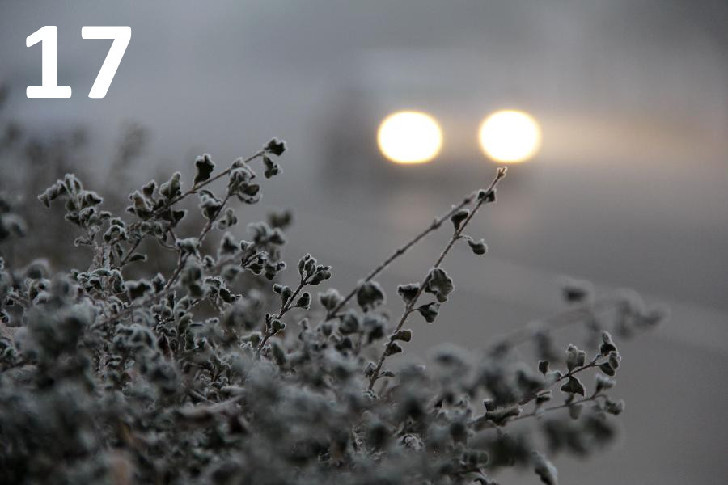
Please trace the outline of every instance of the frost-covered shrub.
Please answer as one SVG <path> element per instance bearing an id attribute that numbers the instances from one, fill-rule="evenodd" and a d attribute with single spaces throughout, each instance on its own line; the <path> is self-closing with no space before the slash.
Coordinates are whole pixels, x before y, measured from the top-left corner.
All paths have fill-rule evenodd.
<path id="1" fill-rule="evenodd" d="M 65 204 L 66 220 L 77 228 L 76 244 L 89 247 L 88 268 L 55 274 L 41 258 L 22 268 L 3 267 L 0 273 L 1 334 L 0 343 L 0 475 L 3 483 L 118 483 L 319 484 L 493 483 L 499 467 L 530 467 L 544 484 L 556 483 L 556 469 L 549 459 L 559 452 L 586 455 L 607 444 L 615 435 L 613 416 L 622 413 L 625 404 L 611 395 L 622 358 L 609 331 L 623 336 L 654 325 L 663 317 L 661 311 L 645 308 L 633 294 L 598 297 L 583 283 L 567 283 L 563 295 L 569 305 L 564 313 L 504 337 L 476 354 L 451 345 L 437 347 L 428 366 L 393 366 L 390 357 L 404 351 L 421 319 L 433 324 L 456 286 L 443 264 L 455 244 L 467 244 L 477 258 L 486 253 L 485 242 L 465 233 L 478 211 L 495 202 L 497 185 L 507 172 L 500 168 L 490 185 L 469 195 L 369 273 L 347 293 L 326 286 L 333 269 L 308 253 L 288 268 L 282 257 L 290 213 L 272 214 L 267 221 L 249 224 L 249 239 L 239 240 L 229 231 L 241 218 L 231 203 L 256 204 L 262 197 L 258 161 L 266 179 L 278 175 L 285 143 L 274 139 L 259 151 L 219 172 L 208 154 L 196 159 L 193 185 L 185 187 L 179 173 L 160 183 L 151 181 L 129 196 L 128 215 L 103 210 L 103 198 L 69 174 L 38 196 L 43 205 Z M 386 294 L 375 278 L 422 238 L 439 229 L 452 231 L 452 238 L 419 281 L 400 285 L 394 298 L 402 301 L 402 314 L 391 322 L 382 308 Z M 581 321 L 595 343 L 589 353 L 573 345 L 556 350 L 551 331 Z M 164 273 L 146 274 L 143 248 L 150 240 L 175 256 L 177 263 Z M 0 202 L 0 242 L 27 232 L 22 221 L 4 201 Z M 193 236 L 178 233 L 186 213 L 180 203 L 196 196 L 205 223 Z M 514 349 L 531 340 L 538 354 L 532 362 L 523 362 Z M 297 275 L 297 285 L 285 286 L 278 277 L 285 270 Z M 219 234 L 217 247 L 209 250 L 209 235 Z M 41 237 L 42 228 L 32 228 L 34 237 Z"/>

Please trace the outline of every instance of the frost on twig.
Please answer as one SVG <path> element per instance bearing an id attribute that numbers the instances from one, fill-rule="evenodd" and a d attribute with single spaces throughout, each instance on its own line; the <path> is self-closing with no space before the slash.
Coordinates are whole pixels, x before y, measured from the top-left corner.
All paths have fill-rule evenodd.
<path id="1" fill-rule="evenodd" d="M 245 216 L 244 206 L 259 203 L 266 181 L 280 174 L 286 143 L 275 139 L 246 159 L 237 159 L 221 171 L 208 154 L 197 158 L 191 186 L 177 172 L 160 184 L 152 180 L 130 194 L 126 215 L 104 210 L 104 198 L 84 186 L 74 174 L 59 180 L 38 197 L 47 206 L 64 203 L 66 220 L 76 229 L 76 244 L 90 249 L 85 267 L 67 272 L 56 271 L 41 255 L 25 267 L 0 267 L 0 474 L 7 483 L 38 483 L 51 477 L 58 483 L 337 483 L 493 483 L 500 467 L 528 466 L 543 483 L 556 484 L 557 474 L 552 458 L 561 451 L 582 456 L 606 445 L 615 435 L 613 417 L 624 411 L 624 402 L 612 397 L 622 357 L 612 334 L 623 337 L 655 325 L 665 314 L 645 307 L 633 294 L 597 296 L 585 285 L 564 288 L 565 312 L 485 345 L 487 352 L 473 353 L 451 345 L 437 348 L 427 366 L 390 367 L 390 358 L 404 352 L 423 321 L 437 326 L 441 308 L 457 288 L 457 275 L 445 270 L 446 256 L 460 243 L 479 258 L 486 254 L 486 241 L 465 233 L 481 209 L 495 202 L 497 186 L 507 172 L 500 168 L 488 187 L 472 192 L 363 277 L 356 287 L 343 291 L 325 287 L 334 270 L 309 253 L 290 266 L 283 259 L 291 213 L 272 213 L 267 221 L 248 223 L 248 238 L 240 239 L 232 230 Z M 388 299 L 376 278 L 426 236 L 443 227 L 453 231 L 448 242 L 419 281 L 400 284 L 394 302 L 404 308 L 393 322 L 383 310 Z M 0 202 L 0 244 L 25 236 L 42 237 L 42 228 L 28 228 L 4 198 Z M 558 350 L 551 335 L 563 326 L 581 323 L 596 343 L 591 348 Z M 162 271 L 148 270 L 146 247 L 154 243 L 175 255 L 175 263 Z M 182 223 L 190 216 L 180 203 L 197 199 L 202 224 L 190 233 Z M 537 354 L 531 362 L 517 359 L 511 349 L 529 340 L 536 343 Z"/>

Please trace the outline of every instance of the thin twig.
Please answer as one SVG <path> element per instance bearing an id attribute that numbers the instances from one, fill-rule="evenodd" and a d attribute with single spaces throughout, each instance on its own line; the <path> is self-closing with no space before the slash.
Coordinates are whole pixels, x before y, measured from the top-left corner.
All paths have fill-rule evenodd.
<path id="1" fill-rule="evenodd" d="M 505 169 L 499 168 L 495 177 L 483 196 L 478 197 L 474 206 L 464 221 L 456 228 L 452 237 L 440 254 L 432 268 L 439 268 L 447 255 L 451 250 L 456 242 L 460 239 L 463 232 L 477 212 L 488 199 L 495 189 L 498 182 L 504 177 L 506 173 Z M 368 389 L 372 390 L 380 374 L 382 367 L 387 355 L 387 349 L 395 342 L 395 336 L 401 329 L 409 316 L 415 309 L 417 302 L 424 291 L 426 285 L 424 283 L 419 286 L 417 293 L 406 305 L 402 315 L 396 327 L 391 333 L 385 346 L 379 358 L 376 366 L 370 378 Z M 475 191 L 476 194 L 481 191 Z"/>
<path id="2" fill-rule="evenodd" d="M 114 320 L 124 317 L 134 310 L 145 306 L 159 299 L 166 297 L 172 290 L 175 283 L 186 263 L 188 255 L 180 253 L 177 266 L 162 290 L 137 304 L 131 304 L 115 314 L 95 323 L 91 328 L 96 329 L 102 327 Z M 197 192 L 204 187 L 217 180 L 229 174 L 237 166 L 248 163 L 266 153 L 264 148 L 241 162 L 235 163 L 217 175 L 195 185 L 186 192 L 172 199 L 166 204 L 153 213 L 153 216 L 158 215 L 186 197 Z M 220 215 L 224 212 L 224 208 L 232 195 L 229 186 L 226 195 L 221 206 L 214 216 L 210 218 L 198 237 L 198 242 L 201 243 L 210 231 Z"/>
<path id="3" fill-rule="evenodd" d="M 506 422 L 511 422 L 540 416 L 545 413 L 567 408 L 571 406 L 595 401 L 601 398 L 607 399 L 607 396 L 603 394 L 593 394 L 587 397 L 560 405 L 543 408 L 537 408 L 531 412 L 519 415 L 508 419 Z M 504 425 L 497 425 L 493 423 L 488 423 L 482 427 L 485 428 L 494 428 L 501 427 Z"/>
<path id="4" fill-rule="evenodd" d="M 143 236 L 139 236 L 128 250 L 124 258 L 119 262 L 118 266 L 120 269 L 127 264 L 129 260 L 144 238 Z"/>
<path id="5" fill-rule="evenodd" d="M 152 217 L 157 216 L 177 203 L 187 197 L 198 192 L 198 191 L 221 178 L 230 174 L 234 168 L 248 163 L 262 156 L 266 153 L 266 149 L 262 149 L 240 162 L 235 163 L 215 176 L 194 185 L 186 192 L 171 199 L 164 205 L 152 213 Z"/>
<path id="6" fill-rule="evenodd" d="M 584 371 L 602 365 L 598 362 L 601 355 L 601 353 L 597 353 L 595 357 L 588 363 L 582 366 L 577 367 L 565 373 L 542 389 L 538 391 L 539 393 L 547 390 L 559 383 Z M 538 393 L 535 393 L 526 397 L 519 402 L 519 405 L 523 406 L 533 401 L 538 397 Z"/>
<path id="7" fill-rule="evenodd" d="M 547 329 L 554 330 L 566 327 L 581 321 L 585 318 L 591 317 L 598 313 L 611 309 L 614 305 L 620 301 L 617 297 L 610 296 L 601 299 L 594 302 L 576 306 L 542 319 L 532 321 L 524 327 L 519 328 L 507 334 L 499 339 L 496 344 L 492 345 L 493 349 L 513 347 L 526 342 L 532 339 L 535 333 L 543 329 Z"/>
<path id="8" fill-rule="evenodd" d="M 363 280 L 363 282 L 369 282 L 375 277 L 389 266 L 394 261 L 405 253 L 427 235 L 438 228 L 458 211 L 470 204 L 477 193 L 476 191 L 464 198 L 460 203 L 453 207 L 446 213 L 434 220 L 432 224 L 390 255 L 386 260 L 368 274 Z M 358 286 L 351 290 L 337 306 L 327 313 L 326 320 L 334 318 L 341 309 L 353 298 L 357 291 Z"/>
<path id="9" fill-rule="evenodd" d="M 246 164 L 262 156 L 266 153 L 266 149 L 262 149 L 240 162 L 235 163 L 215 176 L 195 184 L 187 191 L 169 200 L 161 207 L 152 212 L 151 217 L 153 218 L 158 216 L 187 197 L 196 193 L 203 188 L 212 183 L 230 174 L 235 167 Z M 141 236 L 134 243 L 128 253 L 120 263 L 119 268 L 123 267 L 127 263 L 133 252 L 143 240 L 145 236 Z M 212 225 L 208 224 L 210 227 L 206 226 L 207 230 L 202 232 L 206 234 L 210 229 Z M 200 236 L 204 239 L 204 234 Z M 218 212 L 222 213 L 222 209 Z"/>
<path id="10" fill-rule="evenodd" d="M 290 310 L 291 310 L 298 295 L 308 282 L 308 278 L 302 277 L 297 287 L 289 299 L 287 300 L 285 304 L 282 303 L 280 310 L 276 315 L 273 315 L 267 323 L 270 323 L 270 329 L 268 325 L 266 326 L 263 337 L 256 350 L 256 356 L 259 357 L 261 352 L 271 337 L 275 335 L 276 332 L 272 329 L 272 322 L 281 318 Z"/>

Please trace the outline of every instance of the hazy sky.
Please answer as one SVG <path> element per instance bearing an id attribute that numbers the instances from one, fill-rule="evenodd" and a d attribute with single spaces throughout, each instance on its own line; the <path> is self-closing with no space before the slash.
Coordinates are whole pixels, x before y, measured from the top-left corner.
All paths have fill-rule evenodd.
<path id="1" fill-rule="evenodd" d="M 189 171 L 194 155 L 209 151 L 220 165 L 254 151 L 274 135 L 287 139 L 290 149 L 283 158 L 284 176 L 272 182 L 264 203 L 295 208 L 298 222 L 292 233 L 292 253 L 314 249 L 327 254 L 339 269 L 336 284 L 349 284 L 469 190 L 487 182 L 496 167 L 481 155 L 475 136 L 479 121 L 491 110 L 514 107 L 531 112 L 542 124 L 544 148 L 532 162 L 512 169 L 499 194 L 499 203 L 473 225 L 472 231 L 487 240 L 491 251 L 480 267 L 466 251 L 454 253 L 447 266 L 460 276 L 456 303 L 443 310 L 446 321 L 482 323 L 484 313 L 491 318 L 487 332 L 502 331 L 554 306 L 558 276 L 568 274 L 609 287 L 631 287 L 673 306 L 675 317 L 661 336 L 632 351 L 634 381 L 624 383 L 630 440 L 601 466 L 590 468 L 590 483 L 610 483 L 607 472 L 618 468 L 636 483 L 721 483 L 727 466 L 722 456 L 728 444 L 727 393 L 713 385 L 726 365 L 728 287 L 728 2 L 655 0 L 504 1 L 418 0 L 384 1 L 234 1 L 74 2 L 0 0 L 0 79 L 12 88 L 9 106 L 0 116 L 20 120 L 41 137 L 78 124 L 90 129 L 92 154 L 86 159 L 104 177 L 123 123 L 135 120 L 148 128 L 152 139 L 138 178 L 140 182 L 157 172 L 156 166 Z M 379 120 L 391 111 L 404 108 L 428 111 L 440 120 L 444 131 L 443 155 L 428 167 L 396 175 L 377 154 L 374 134 Z M 59 26 L 59 83 L 73 86 L 73 98 L 66 100 L 28 100 L 24 88 L 40 82 L 40 46 L 25 47 L 25 37 L 45 24 Z M 81 40 L 82 25 L 130 25 L 132 40 L 105 100 L 86 98 L 110 43 Z M 385 282 L 416 278 L 438 248 L 430 241 L 391 271 Z M 486 330 L 471 325 L 461 329 L 426 327 L 418 346 L 453 337 L 475 346 Z M 668 354 L 679 370 L 669 380 L 656 361 Z M 579 466 L 563 471 L 564 483 L 576 483 Z M 0 170 L 17 170 L 13 161 L 4 160 Z M 337 142 L 343 142 L 344 153 L 333 157 Z M 338 177 L 321 177 L 332 166 Z M 693 396 L 704 396 L 704 403 L 696 407 Z M 655 410 L 653 402 L 675 403 Z"/>
<path id="2" fill-rule="evenodd" d="M 52 124 L 82 123 L 90 127 L 100 153 L 105 153 L 123 121 L 136 120 L 148 127 L 153 137 L 147 160 L 177 165 L 191 153 L 208 151 L 223 161 L 247 152 L 274 134 L 286 138 L 293 148 L 295 183 L 317 187 L 317 171 L 326 157 L 331 115 L 345 119 L 347 132 L 364 147 L 373 143 L 370 134 L 381 116 L 400 106 L 422 107 L 446 121 L 443 160 L 483 160 L 472 135 L 478 122 L 489 110 L 512 105 L 532 112 L 542 123 L 545 144 L 539 158 L 523 171 L 520 189 L 509 202 L 507 219 L 494 238 L 500 257 L 560 273 L 570 273 L 615 285 L 627 285 L 675 299 L 727 310 L 728 268 L 728 67 L 727 5 L 723 2 L 620 1 L 540 2 L 448 2 L 415 0 L 395 2 L 240 2 L 135 4 L 84 2 L 3 2 L 0 24 L 0 75 L 15 89 L 10 112 L 40 130 Z M 59 26 L 59 82 L 72 85 L 74 94 L 70 100 L 27 100 L 23 88 L 40 79 L 40 48 L 25 48 L 24 37 L 44 24 Z M 132 41 L 105 100 L 86 99 L 109 42 L 81 40 L 82 25 L 131 25 Z M 467 184 L 458 185 L 458 165 L 452 165 L 452 187 L 428 198 L 434 210 L 461 194 Z M 321 186 L 319 195 L 296 203 L 317 213 L 328 207 L 332 192 Z M 343 101 L 349 92 L 359 93 L 362 110 L 349 110 Z M 335 163 L 367 166 L 369 151 Z M 355 176 L 336 183 L 362 185 Z M 340 215 L 348 217 L 346 205 L 337 204 Z M 391 214 L 385 200 L 380 209 Z"/>

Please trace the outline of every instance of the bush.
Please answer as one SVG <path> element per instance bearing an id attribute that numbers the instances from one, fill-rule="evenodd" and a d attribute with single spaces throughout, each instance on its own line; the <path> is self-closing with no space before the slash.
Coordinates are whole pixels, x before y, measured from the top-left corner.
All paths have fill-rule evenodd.
<path id="1" fill-rule="evenodd" d="M 253 166 L 260 161 L 265 179 L 278 175 L 285 143 L 274 139 L 258 152 L 217 173 L 209 155 L 198 157 L 193 185 L 185 191 L 179 172 L 161 184 L 151 181 L 130 195 L 127 218 L 102 209 L 103 197 L 85 188 L 75 175 L 66 175 L 38 197 L 47 206 L 64 202 L 67 220 L 79 230 L 76 244 L 90 248 L 89 268 L 53 274 L 47 261 L 39 258 L 23 268 L 2 267 L 0 281 L 3 336 L 0 342 L 0 474 L 6 483 L 118 483 L 312 484 L 491 483 L 499 467 L 530 466 L 545 484 L 556 483 L 556 470 L 547 457 L 559 452 L 587 455 L 615 437 L 613 418 L 624 410 L 624 403 L 610 396 L 622 358 L 606 326 L 621 337 L 654 325 L 663 317 L 659 310 L 646 310 L 632 294 L 596 297 L 587 285 L 570 281 L 563 291 L 568 306 L 564 313 L 502 338 L 477 355 L 451 345 L 436 348 L 429 366 L 393 365 L 390 357 L 403 351 L 414 334 L 407 326 L 419 315 L 432 324 L 455 286 L 442 264 L 454 245 L 465 242 L 477 258 L 486 253 L 486 243 L 465 233 L 478 211 L 496 202 L 496 187 L 507 171 L 499 168 L 490 186 L 468 195 L 345 293 L 324 287 L 333 269 L 307 253 L 290 271 L 298 274 L 296 286 L 281 285 L 277 276 L 287 268 L 282 258 L 291 213 L 271 214 L 266 222 L 249 224 L 250 240 L 237 240 L 229 230 L 239 222 L 231 201 L 255 204 L 261 199 L 261 181 Z M 431 231 L 450 228 L 453 236 L 420 281 L 397 287 L 403 314 L 391 322 L 382 308 L 386 296 L 375 278 Z M 555 351 L 552 330 L 582 321 L 595 344 L 592 355 L 572 345 L 563 352 Z M 145 246 L 150 240 L 176 256 L 176 265 L 164 273 L 145 274 Z M 177 235 L 186 213 L 181 202 L 196 196 L 205 222 L 193 238 Z M 23 236 L 24 223 L 4 201 L 0 205 L 0 242 Z M 530 340 L 536 344 L 535 366 L 526 365 L 513 349 Z M 209 250 L 208 237 L 223 232 L 215 249 Z M 216 180 L 225 187 L 219 194 L 211 190 Z M 39 228 L 32 228 L 32 238 L 46 237 Z"/>

